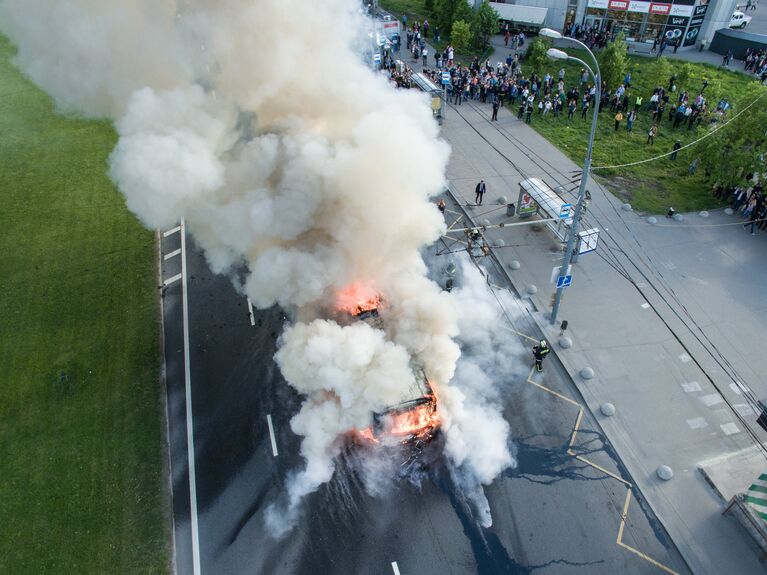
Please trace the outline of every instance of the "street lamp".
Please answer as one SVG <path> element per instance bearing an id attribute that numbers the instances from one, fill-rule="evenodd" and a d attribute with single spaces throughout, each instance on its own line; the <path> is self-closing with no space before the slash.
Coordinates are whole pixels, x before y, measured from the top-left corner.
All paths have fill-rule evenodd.
<path id="1" fill-rule="evenodd" d="M 573 257 L 573 251 L 586 190 L 588 176 L 591 164 L 593 143 L 597 124 L 599 105 L 601 98 L 601 76 L 597 59 L 588 47 L 579 41 L 568 37 L 563 37 L 561 33 L 551 29 L 545 28 L 540 30 L 540 35 L 555 39 L 563 39 L 578 44 L 589 53 L 594 62 L 596 73 L 590 66 L 580 59 L 569 55 L 564 51 L 554 48 L 547 49 L 547 55 L 553 59 L 565 59 L 577 62 L 589 71 L 595 82 L 595 97 L 592 121 L 585 160 L 573 219 L 559 275 L 566 276 Z M 551 314 L 550 323 L 555 324 L 565 286 L 559 281 Z"/>

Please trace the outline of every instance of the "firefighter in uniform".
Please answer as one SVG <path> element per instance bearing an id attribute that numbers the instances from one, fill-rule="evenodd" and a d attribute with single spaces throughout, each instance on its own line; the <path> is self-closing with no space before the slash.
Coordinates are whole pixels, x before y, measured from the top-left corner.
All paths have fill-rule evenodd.
<path id="1" fill-rule="evenodd" d="M 549 354 L 550 350 L 545 340 L 540 340 L 540 344 L 534 346 L 532 351 L 535 359 L 535 367 L 538 372 L 542 372 L 542 363 L 545 357 Z"/>

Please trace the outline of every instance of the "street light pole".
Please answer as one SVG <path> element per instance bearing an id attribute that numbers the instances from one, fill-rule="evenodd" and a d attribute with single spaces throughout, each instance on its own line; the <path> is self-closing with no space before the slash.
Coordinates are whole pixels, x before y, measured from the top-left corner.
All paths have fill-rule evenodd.
<path id="1" fill-rule="evenodd" d="M 592 52 L 584 45 L 576 40 L 572 40 L 584 47 L 594 60 L 596 73 L 584 61 L 568 55 L 564 52 L 553 48 L 548 51 L 549 56 L 556 59 L 566 59 L 578 62 L 586 68 L 594 79 L 595 85 L 595 99 L 593 107 L 592 121 L 585 160 L 573 219 L 560 270 L 558 276 L 566 276 L 573 258 L 574 246 L 585 196 L 587 181 L 592 159 L 592 151 L 598 117 L 599 106 L 601 99 L 601 76 L 597 60 Z M 566 287 L 558 286 L 551 314 L 550 322 L 553 326 L 556 322 L 563 292 Z M 559 33 L 552 30 L 552 34 L 542 34 L 551 37 L 563 37 Z"/>

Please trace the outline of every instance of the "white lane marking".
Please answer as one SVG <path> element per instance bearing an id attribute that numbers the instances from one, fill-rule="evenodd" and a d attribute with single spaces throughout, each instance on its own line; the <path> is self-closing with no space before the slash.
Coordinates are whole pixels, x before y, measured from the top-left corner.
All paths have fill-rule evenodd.
<path id="1" fill-rule="evenodd" d="M 750 417 L 755 414 L 755 410 L 748 404 L 735 404 L 732 406 L 742 417 Z"/>
<path id="2" fill-rule="evenodd" d="M 400 572 L 396 561 L 395 561 L 391 563 L 391 565 L 394 575 L 400 575 Z"/>
<path id="3" fill-rule="evenodd" d="M 708 424 L 704 417 L 700 417 L 698 418 L 690 419 L 686 420 L 688 426 L 692 429 L 701 429 L 707 427 Z"/>
<path id="4" fill-rule="evenodd" d="M 180 248 L 169 253 L 164 256 L 164 260 L 169 260 L 169 259 L 178 255 L 182 252 Z"/>
<path id="5" fill-rule="evenodd" d="M 267 415 L 267 420 L 270 436 L 272 451 L 274 457 L 278 456 L 278 451 L 273 426 L 272 419 L 270 414 Z"/>
<path id="6" fill-rule="evenodd" d="M 707 407 L 711 407 L 719 404 L 723 402 L 724 400 L 721 395 L 716 393 L 706 395 L 699 397 Z"/>
<path id="7" fill-rule="evenodd" d="M 180 225 L 165 232 L 164 231 L 163 237 L 168 237 L 173 234 L 180 231 L 183 227 Z"/>
<path id="8" fill-rule="evenodd" d="M 164 282 L 164 286 L 168 286 L 172 284 L 181 279 L 182 279 L 182 274 L 180 273 L 170 278 Z"/>
<path id="9" fill-rule="evenodd" d="M 191 518 L 193 566 L 193 575 L 200 575 L 201 571 L 200 562 L 199 534 L 196 486 L 195 454 L 194 443 L 190 366 L 190 356 L 189 352 L 190 342 L 188 326 L 188 302 L 184 221 L 183 218 L 179 229 L 181 230 L 182 270 L 182 303 L 183 323 L 185 388 L 187 436 Z"/>
<path id="10" fill-rule="evenodd" d="M 725 424 L 721 424 L 720 427 L 724 433 L 728 436 L 733 434 L 740 433 L 740 430 L 734 422 L 730 422 Z"/>
<path id="11" fill-rule="evenodd" d="M 687 383 L 682 383 L 681 386 L 686 393 L 697 392 L 702 390 L 702 389 L 699 383 L 695 381 Z"/>
<path id="12" fill-rule="evenodd" d="M 645 302 L 646 303 L 641 304 L 641 306 L 643 309 L 647 309 L 650 308 L 650 304 Z"/>
<path id="13" fill-rule="evenodd" d="M 741 395 L 742 393 L 740 388 L 738 384 L 736 383 L 733 383 L 729 384 L 729 386 L 734 393 L 738 395 Z"/>
<path id="14" fill-rule="evenodd" d="M 250 299 L 251 298 L 247 298 L 247 301 L 249 313 L 250 322 L 251 326 L 255 326 L 255 320 L 254 316 L 252 303 Z"/>

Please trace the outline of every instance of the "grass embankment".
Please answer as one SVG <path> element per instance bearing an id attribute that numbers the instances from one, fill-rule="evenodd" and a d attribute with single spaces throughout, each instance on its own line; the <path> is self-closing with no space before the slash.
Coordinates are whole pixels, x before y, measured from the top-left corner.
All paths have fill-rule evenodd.
<path id="1" fill-rule="evenodd" d="M 680 91 L 687 90 L 693 100 L 700 91 L 705 78 L 709 83 L 704 92 L 709 108 L 713 110 L 720 97 L 732 99 L 750 82 L 755 81 L 745 75 L 704 64 L 689 64 L 690 79 L 678 86 L 676 93 L 670 94 L 671 98 L 653 145 L 647 144 L 647 136 L 652 124 L 652 113 L 648 108 L 653 89 L 658 86 L 668 89 L 670 74 L 662 70 L 665 65 L 654 58 L 630 56 L 631 83 L 629 112 L 633 109 L 636 95 L 643 96 L 643 106 L 631 133 L 626 132 L 626 119 L 621 122 L 619 130 L 615 132 L 615 112 L 606 109 L 600 113 L 593 151 L 593 166 L 608 166 L 635 162 L 671 151 L 677 139 L 684 145 L 704 135 L 706 131 L 705 119 L 700 127 L 688 130 L 686 125 L 674 129 L 668 119 L 668 111 L 677 98 Z M 636 166 L 611 170 L 596 170 L 596 174 L 603 176 L 608 187 L 639 210 L 656 213 L 665 212 L 670 205 L 679 211 L 692 211 L 718 206 L 711 193 L 713 182 L 706 182 L 702 166 L 692 175 L 688 175 L 688 169 L 697 156 L 694 146 L 679 153 L 676 161 L 666 158 Z M 566 113 L 558 118 L 551 115 L 545 118 L 538 116 L 536 109 L 531 126 L 556 145 L 578 164 L 582 164 L 585 155 L 591 122 L 591 112 L 586 120 L 581 119 L 580 101 L 578 102 L 575 117 L 568 122 Z M 567 62 L 565 66 L 567 89 L 578 80 L 581 66 Z M 685 62 L 669 60 L 671 72 L 679 78 Z M 549 73 L 556 78 L 562 62 L 551 62 Z M 589 62 L 587 54 L 573 50 L 572 54 Z"/>
<path id="2" fill-rule="evenodd" d="M 158 314 L 153 235 L 132 216 L 106 174 L 108 156 L 117 138 L 107 121 L 85 121 L 56 115 L 49 98 L 21 75 L 9 62 L 15 50 L 0 36 L 0 219 L 4 228 L 0 238 L 0 381 L 3 385 L 0 412 L 0 574 L 166 573 L 168 554 L 163 468 L 161 392 L 159 383 Z"/>

